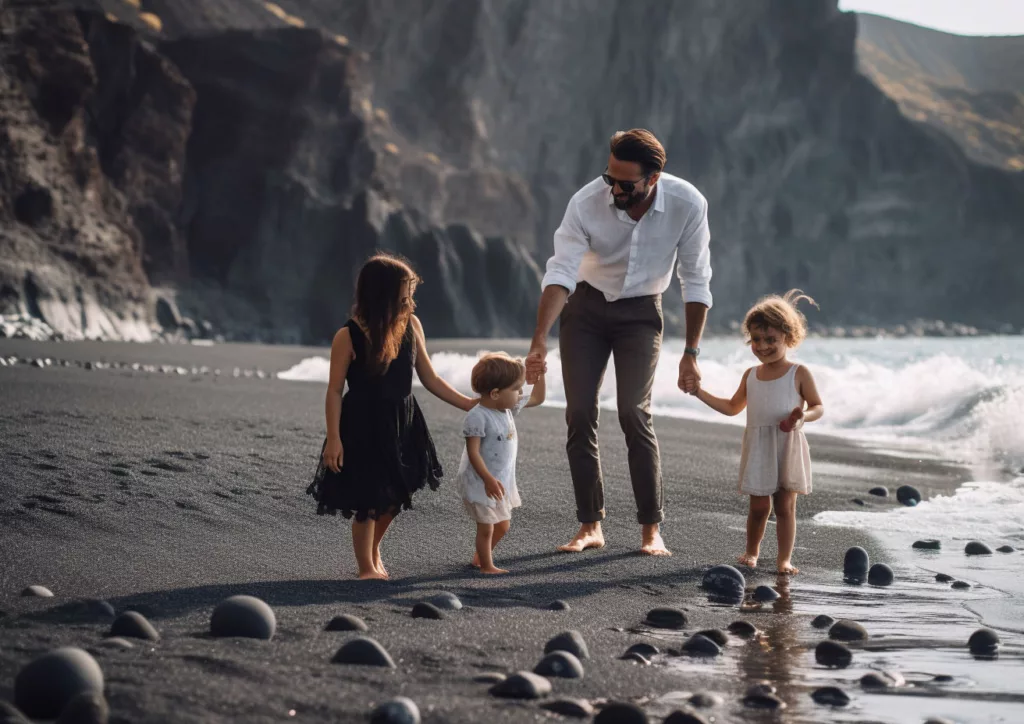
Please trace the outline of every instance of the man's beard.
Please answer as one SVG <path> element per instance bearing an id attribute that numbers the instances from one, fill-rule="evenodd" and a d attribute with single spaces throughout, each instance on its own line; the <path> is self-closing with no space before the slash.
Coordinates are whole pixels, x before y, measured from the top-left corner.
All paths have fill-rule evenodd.
<path id="1" fill-rule="evenodd" d="M 623 197 L 615 197 L 613 194 L 613 202 L 617 209 L 626 210 L 632 208 L 641 203 L 646 199 L 647 193 L 647 189 L 636 189 L 631 193 Z"/>

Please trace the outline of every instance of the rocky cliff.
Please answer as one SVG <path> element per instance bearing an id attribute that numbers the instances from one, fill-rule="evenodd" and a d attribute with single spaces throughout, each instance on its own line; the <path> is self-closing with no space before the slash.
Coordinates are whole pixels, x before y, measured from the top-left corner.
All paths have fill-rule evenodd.
<path id="1" fill-rule="evenodd" d="M 146 277 L 170 289 L 186 312 L 211 319 L 215 326 L 282 340 L 323 340 L 344 316 L 356 263 L 376 246 L 409 254 L 427 280 L 419 304 L 431 334 L 523 334 L 531 327 L 538 272 L 570 193 L 603 170 L 608 136 L 617 129 L 646 125 L 666 143 L 670 171 L 694 181 L 710 200 L 717 327 L 737 317 L 760 294 L 801 285 L 818 299 L 828 323 L 892 323 L 924 316 L 987 326 L 1024 325 L 1024 297 L 1018 289 L 1024 214 L 1022 174 L 979 161 L 941 128 L 911 119 L 858 65 L 857 17 L 837 11 L 835 0 L 700 0 L 684 3 L 642 0 L 536 2 L 532 0 L 350 0 L 281 0 L 276 4 L 234 0 L 107 0 L 87 3 L 112 18 L 76 15 L 78 24 L 99 36 L 135 31 L 147 40 L 131 52 L 159 59 L 164 75 L 185 81 L 179 97 L 162 90 L 141 112 L 133 100 L 150 92 L 140 76 L 90 56 L 94 87 L 111 82 L 110 102 L 81 101 L 144 128 L 161 98 L 168 121 L 157 133 L 160 154 L 144 147 L 144 137 L 111 131 L 124 121 L 107 120 L 108 133 L 90 132 L 83 143 L 102 157 L 112 138 L 123 143 L 120 164 L 99 164 L 105 191 L 126 209 L 121 250 L 136 261 L 131 283 L 144 289 Z M 34 232 L 32 249 L 54 244 L 52 231 Z M 25 13 L 5 11 L 6 25 L 24 26 Z M 50 135 L 37 108 L 27 125 Z"/>

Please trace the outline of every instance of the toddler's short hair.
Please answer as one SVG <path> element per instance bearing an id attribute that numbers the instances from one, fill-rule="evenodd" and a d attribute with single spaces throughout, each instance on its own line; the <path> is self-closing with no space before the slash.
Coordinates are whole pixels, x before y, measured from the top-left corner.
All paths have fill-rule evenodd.
<path id="1" fill-rule="evenodd" d="M 743 329 L 747 342 L 751 342 L 751 328 L 763 329 L 771 327 L 784 332 L 786 347 L 796 348 L 807 335 L 807 321 L 803 313 L 798 310 L 796 305 L 800 300 L 805 300 L 817 307 L 816 302 L 809 296 L 802 294 L 801 290 L 793 289 L 782 296 L 772 295 L 764 297 L 747 312 L 743 324 Z"/>
<path id="2" fill-rule="evenodd" d="M 471 383 L 473 390 L 479 394 L 486 394 L 495 389 L 505 389 L 511 387 L 525 375 L 525 364 L 521 359 L 512 357 L 504 352 L 483 354 L 472 370 Z"/>

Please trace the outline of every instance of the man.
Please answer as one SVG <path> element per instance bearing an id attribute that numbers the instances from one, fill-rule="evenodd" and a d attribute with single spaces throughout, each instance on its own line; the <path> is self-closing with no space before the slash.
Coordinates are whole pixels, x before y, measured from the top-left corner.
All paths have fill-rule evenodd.
<path id="1" fill-rule="evenodd" d="M 546 371 L 547 337 L 556 319 L 560 319 L 559 343 L 567 408 L 567 452 L 581 527 L 575 537 L 559 550 L 576 552 L 605 546 L 600 522 L 605 517 L 603 486 L 598 444 L 598 394 L 610 356 L 614 356 L 618 415 L 628 448 L 628 464 L 642 532 L 642 553 L 671 556 L 658 530 L 663 519 L 660 456 L 649 405 L 663 334 L 661 295 L 669 286 L 676 259 L 685 302 L 686 348 L 680 362 L 678 383 L 683 392 L 694 393 L 699 385 L 698 346 L 712 299 L 709 287 L 711 273 L 706 199 L 689 183 L 663 172 L 667 154 L 659 141 L 646 129 L 615 133 L 605 173 L 579 190 L 570 200 L 563 221 L 554 236 L 554 255 L 548 260 L 535 333 L 526 362 L 528 382 Z"/>

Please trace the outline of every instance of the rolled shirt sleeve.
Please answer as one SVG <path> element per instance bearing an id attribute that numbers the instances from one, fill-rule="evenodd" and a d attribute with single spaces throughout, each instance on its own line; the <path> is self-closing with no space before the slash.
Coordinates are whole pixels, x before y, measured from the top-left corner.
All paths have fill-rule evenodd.
<path id="1" fill-rule="evenodd" d="M 682 288 L 684 303 L 695 302 L 703 304 L 710 308 L 713 301 L 710 286 L 712 271 L 710 260 L 710 233 L 707 216 L 708 205 L 706 200 L 701 197 L 701 205 L 690 218 L 679 240 L 677 272 Z"/>
<path id="2" fill-rule="evenodd" d="M 588 238 L 581 222 L 576 198 L 572 197 L 568 205 L 562 222 L 554 234 L 554 254 L 547 262 L 545 274 L 542 281 L 542 289 L 552 285 L 564 286 L 571 294 L 575 291 L 579 270 L 584 256 L 589 247 Z"/>

